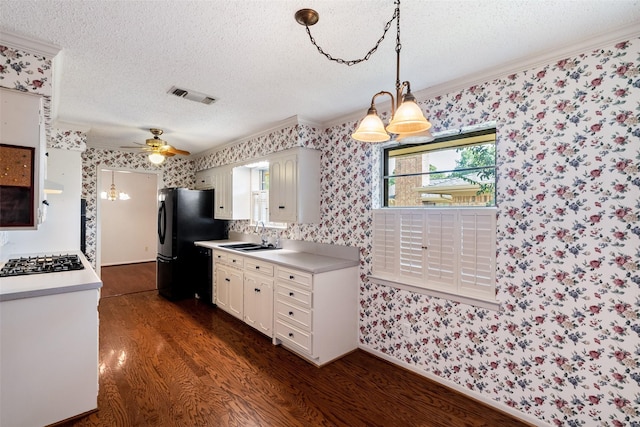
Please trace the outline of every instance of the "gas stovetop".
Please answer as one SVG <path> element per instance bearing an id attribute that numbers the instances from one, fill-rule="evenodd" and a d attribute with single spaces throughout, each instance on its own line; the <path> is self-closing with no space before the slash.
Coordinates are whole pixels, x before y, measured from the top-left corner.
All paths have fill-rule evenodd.
<path id="1" fill-rule="evenodd" d="M 0 271 L 0 277 L 17 276 L 35 274 L 50 273 L 84 269 L 84 266 L 78 255 L 72 254 L 64 255 L 47 255 L 9 259 Z"/>

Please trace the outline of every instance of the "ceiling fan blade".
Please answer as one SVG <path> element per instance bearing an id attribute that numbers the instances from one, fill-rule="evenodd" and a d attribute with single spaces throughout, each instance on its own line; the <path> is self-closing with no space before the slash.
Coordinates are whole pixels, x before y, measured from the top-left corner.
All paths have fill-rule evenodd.
<path id="1" fill-rule="evenodd" d="M 190 152 L 183 150 L 178 149 L 170 145 L 163 145 L 165 146 L 161 147 L 161 151 L 166 154 L 175 155 L 177 154 L 182 155 L 190 155 Z"/>

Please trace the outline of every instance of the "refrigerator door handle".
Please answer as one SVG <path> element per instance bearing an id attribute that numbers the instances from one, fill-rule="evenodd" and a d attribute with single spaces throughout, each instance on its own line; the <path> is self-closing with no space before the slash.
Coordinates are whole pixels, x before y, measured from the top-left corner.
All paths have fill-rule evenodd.
<path id="1" fill-rule="evenodd" d="M 164 201 L 161 202 L 158 212 L 158 233 L 160 244 L 164 244 L 166 236 L 166 206 Z"/>

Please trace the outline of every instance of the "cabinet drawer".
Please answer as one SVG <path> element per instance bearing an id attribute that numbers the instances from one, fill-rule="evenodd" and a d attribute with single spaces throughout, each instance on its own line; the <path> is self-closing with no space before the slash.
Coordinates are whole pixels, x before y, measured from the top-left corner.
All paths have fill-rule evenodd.
<path id="1" fill-rule="evenodd" d="M 276 322 L 276 338 L 280 339 L 283 344 L 294 349 L 307 354 L 312 354 L 312 345 L 311 334 L 303 331 L 279 319 Z"/>
<path id="2" fill-rule="evenodd" d="M 282 301 L 277 301 L 276 308 L 277 317 L 285 321 L 296 326 L 305 331 L 310 332 L 311 330 L 311 323 L 312 317 L 310 311 L 293 305 L 288 304 Z"/>
<path id="3" fill-rule="evenodd" d="M 285 280 L 295 282 L 295 283 L 306 287 L 310 289 L 312 281 L 312 275 L 309 273 L 289 269 L 281 267 L 278 267 L 277 272 L 277 278 Z"/>
<path id="4" fill-rule="evenodd" d="M 273 264 L 266 263 L 261 261 L 250 258 L 246 258 L 244 266 L 246 271 L 257 272 L 268 276 L 273 277 L 274 272 L 274 268 Z"/>
<path id="5" fill-rule="evenodd" d="M 234 267 L 239 268 L 243 268 L 244 266 L 244 258 L 240 256 L 238 256 L 234 254 L 227 254 L 226 263 L 231 266 Z"/>
<path id="6" fill-rule="evenodd" d="M 297 306 L 303 308 L 311 309 L 312 296 L 310 291 L 293 285 L 278 283 L 277 286 L 276 297 L 277 301 L 281 301 L 287 304 Z"/>
<path id="7" fill-rule="evenodd" d="M 214 263 L 217 262 L 226 263 L 227 259 L 227 253 L 220 251 L 214 251 L 213 253 L 213 257 Z"/>

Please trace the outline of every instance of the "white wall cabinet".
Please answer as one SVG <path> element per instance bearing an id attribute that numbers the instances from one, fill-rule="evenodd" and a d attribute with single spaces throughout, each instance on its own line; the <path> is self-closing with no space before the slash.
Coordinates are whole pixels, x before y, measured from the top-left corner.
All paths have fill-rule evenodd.
<path id="1" fill-rule="evenodd" d="M 215 201 L 214 212 L 215 219 L 236 220 L 250 219 L 250 169 L 245 167 L 223 166 L 207 170 L 210 172 L 200 174 L 200 179 L 212 183 L 210 188 L 215 188 L 214 197 Z"/>
<path id="2" fill-rule="evenodd" d="M 276 266 L 274 343 L 280 343 L 305 359 L 319 366 L 323 365 L 357 348 L 357 311 L 357 267 L 353 267 L 314 274 L 283 267 Z"/>
<path id="3" fill-rule="evenodd" d="M 195 189 L 200 190 L 210 189 L 215 188 L 214 173 L 213 169 L 207 169 L 205 170 L 197 171 L 195 175 Z"/>
<path id="4" fill-rule="evenodd" d="M 274 222 L 301 223 L 315 223 L 320 222 L 320 151 L 299 147 L 274 154 L 269 157 L 269 221 Z"/>
<path id="5" fill-rule="evenodd" d="M 36 230 L 43 219 L 44 184 L 46 161 L 45 155 L 46 151 L 45 128 L 41 96 L 0 87 L 0 139 L 1 149 L 0 162 L 3 172 L 0 180 L 3 190 L 0 196 L 4 201 L 3 206 L 10 206 L 9 210 L 0 212 L 0 230 Z M 24 171 L 32 172 L 25 175 Z"/>

